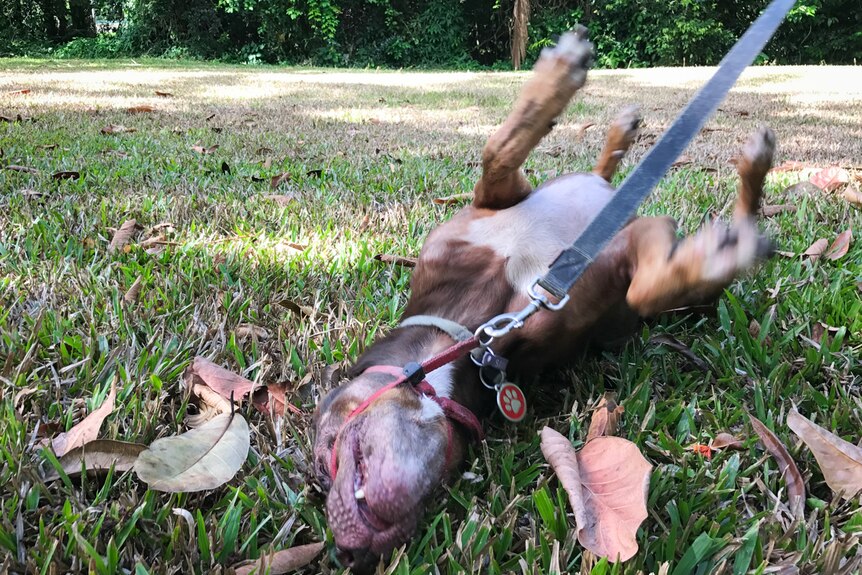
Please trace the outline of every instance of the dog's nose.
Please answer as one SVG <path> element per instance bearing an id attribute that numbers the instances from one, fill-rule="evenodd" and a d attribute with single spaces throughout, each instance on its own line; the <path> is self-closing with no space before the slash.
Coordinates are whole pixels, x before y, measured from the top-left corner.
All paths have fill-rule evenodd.
<path id="1" fill-rule="evenodd" d="M 345 567 L 349 567 L 353 572 L 360 573 L 370 572 L 374 567 L 376 557 L 367 549 L 350 549 L 338 548 L 336 552 L 336 559 Z"/>

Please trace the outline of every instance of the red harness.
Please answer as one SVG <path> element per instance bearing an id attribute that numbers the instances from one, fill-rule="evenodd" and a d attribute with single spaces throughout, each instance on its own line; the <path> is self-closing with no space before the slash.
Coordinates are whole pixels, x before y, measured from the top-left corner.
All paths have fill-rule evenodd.
<path id="1" fill-rule="evenodd" d="M 388 391 L 407 381 L 413 382 L 415 391 L 432 399 L 441 407 L 447 419 L 448 439 L 446 457 L 446 466 L 448 470 L 451 462 L 454 429 L 451 421 L 459 422 L 469 430 L 475 440 L 480 441 L 485 437 L 481 423 L 469 409 L 449 398 L 438 396 L 434 388 L 425 379 L 425 374 L 432 372 L 464 355 L 477 346 L 479 340 L 475 336 L 467 340 L 457 343 L 422 363 L 419 370 L 410 373 L 403 368 L 387 365 L 370 366 L 365 372 L 388 373 L 397 378 L 375 392 L 351 411 L 337 433 L 332 448 L 330 460 L 330 476 L 334 481 L 337 471 L 338 442 L 341 434 L 350 421 L 367 409 L 375 400 Z"/>

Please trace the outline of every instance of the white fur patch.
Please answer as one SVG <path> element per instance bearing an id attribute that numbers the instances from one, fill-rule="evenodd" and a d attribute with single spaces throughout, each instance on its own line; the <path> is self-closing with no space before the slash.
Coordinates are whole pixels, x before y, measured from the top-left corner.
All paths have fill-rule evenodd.
<path id="1" fill-rule="evenodd" d="M 536 190 L 526 199 L 519 204 L 488 217 L 476 219 L 470 223 L 466 239 L 473 244 L 490 247 L 495 253 L 506 260 L 506 276 L 511 286 L 525 294 L 535 280 L 546 272 L 551 262 L 582 233 L 591 219 L 600 211 L 613 195 L 613 188 L 597 175 L 589 174 L 574 174 L 552 181 Z M 581 186 L 590 188 L 587 190 L 578 190 Z"/>
<path id="2" fill-rule="evenodd" d="M 444 416 L 444 412 L 441 406 L 428 396 L 420 396 L 420 402 L 421 406 L 420 419 L 423 421 L 430 421 Z"/>
<path id="3" fill-rule="evenodd" d="M 442 366 L 430 373 L 426 375 L 426 381 L 434 388 L 437 395 L 443 397 L 450 398 L 453 390 L 453 365 L 450 363 Z"/>

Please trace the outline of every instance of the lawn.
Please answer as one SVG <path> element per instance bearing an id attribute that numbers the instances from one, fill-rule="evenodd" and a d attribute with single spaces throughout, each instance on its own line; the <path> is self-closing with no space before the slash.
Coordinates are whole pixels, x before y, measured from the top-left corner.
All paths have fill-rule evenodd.
<path id="1" fill-rule="evenodd" d="M 376 253 L 416 256 L 427 233 L 459 208 L 431 200 L 472 190 L 483 142 L 505 115 L 526 73 L 386 72 L 125 62 L 0 61 L 0 145 L 0 164 L 30 167 L 39 172 L 0 171 L 0 573 L 229 573 L 228 567 L 271 550 L 331 539 L 310 465 L 310 419 L 316 402 L 331 386 L 328 366 L 348 364 L 374 337 L 395 325 L 408 294 L 410 269 L 374 260 Z M 855 444 L 861 437 L 862 250 L 856 242 L 842 259 L 813 261 L 800 255 L 816 240 L 860 227 L 860 213 L 840 196 L 794 184 L 809 173 L 792 169 L 769 175 L 765 203 L 795 206 L 761 222 L 782 253 L 731 286 L 711 313 L 664 315 L 617 352 L 588 355 L 571 371 L 547 374 L 527 391 L 532 413 L 517 426 L 496 418 L 487 423 L 489 440 L 471 451 L 462 475 L 439 492 L 416 539 L 389 560 L 386 573 L 466 572 L 497 573 L 852 573 L 862 561 L 862 507 L 833 497 L 814 458 L 784 424 L 791 406 Z M 780 144 L 776 162 L 799 161 L 807 168 L 839 165 L 862 174 L 862 67 L 763 68 L 750 69 L 641 211 L 673 214 L 690 233 L 711 213 L 729 217 L 736 193 L 732 159 L 745 137 L 762 123 L 774 127 Z M 185 431 L 188 402 L 181 373 L 200 354 L 259 383 L 282 383 L 298 412 L 275 420 L 242 406 L 252 428 L 252 451 L 238 476 L 218 490 L 170 495 L 147 490 L 132 471 L 46 482 L 40 472 L 52 464 L 38 442 L 72 426 L 101 404 L 115 375 L 118 379 L 117 406 L 99 437 L 145 443 Z M 654 466 L 638 555 L 615 570 L 582 553 L 565 494 L 542 458 L 536 432 L 546 424 L 582 443 L 593 405 L 606 389 L 616 391 L 625 409 L 620 434 L 635 442 Z M 593 71 L 586 87 L 525 166 L 534 183 L 565 172 L 591 169 L 611 117 L 628 102 L 643 105 L 643 133 L 621 169 L 629 172 L 711 71 L 707 69 Z M 781 471 L 750 429 L 749 412 L 767 424 L 789 448 L 807 481 L 806 521 L 790 521 Z M 716 452 L 710 459 L 688 448 L 724 431 L 744 440 L 744 450 Z M 142 229 L 128 249 L 108 251 L 113 230 L 132 217 Z M 710 366 L 704 373 L 653 336 L 674 336 Z M 306 572 L 340 572 L 330 546 Z M 79 171 L 78 179 L 52 179 L 60 171 Z M 108 124 L 136 130 L 101 134 Z M 139 278 L 139 296 L 123 297 Z M 271 176 L 290 174 L 273 190 Z"/>

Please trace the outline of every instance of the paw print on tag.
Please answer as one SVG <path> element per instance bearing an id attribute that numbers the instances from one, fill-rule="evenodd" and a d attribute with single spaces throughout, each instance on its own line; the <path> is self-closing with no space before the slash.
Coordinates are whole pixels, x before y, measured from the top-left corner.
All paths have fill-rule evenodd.
<path id="1" fill-rule="evenodd" d="M 498 388 L 497 399 L 498 406 L 504 417 L 511 421 L 517 422 L 524 418 L 526 411 L 526 400 L 524 395 L 520 388 L 514 384 L 510 383 L 504 383 Z"/>

